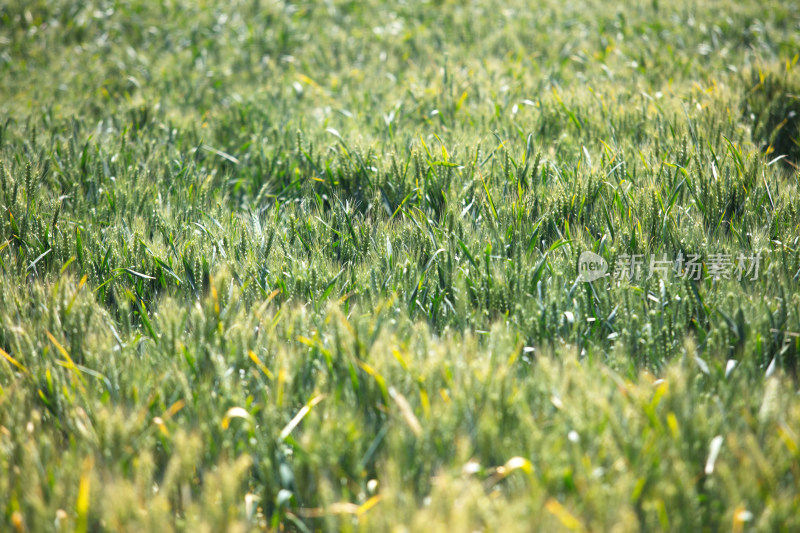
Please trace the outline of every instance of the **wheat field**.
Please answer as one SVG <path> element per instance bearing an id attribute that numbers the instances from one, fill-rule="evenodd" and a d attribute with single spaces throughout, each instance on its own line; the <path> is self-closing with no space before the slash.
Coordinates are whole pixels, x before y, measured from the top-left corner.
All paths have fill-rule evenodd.
<path id="1" fill-rule="evenodd" d="M 721 0 L 626 2 L 353 1 L 9 0 L 0 5 L 0 531 L 300 531 L 800 531 L 800 171 L 800 3 Z"/>

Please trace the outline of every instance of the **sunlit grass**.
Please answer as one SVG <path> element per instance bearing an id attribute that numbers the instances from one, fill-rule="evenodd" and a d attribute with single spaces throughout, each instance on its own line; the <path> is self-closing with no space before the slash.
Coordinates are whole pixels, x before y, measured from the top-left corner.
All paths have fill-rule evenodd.
<path id="1" fill-rule="evenodd" d="M 800 326 L 799 5 L 727 2 L 630 5 L 505 2 L 310 3 L 76 2 L 7 2 L 0 11 L 0 529 L 13 531 L 486 530 L 678 530 L 799 530 L 800 408 L 796 400 Z M 625 256 L 642 255 L 645 276 L 578 281 L 578 258 L 590 250 L 614 267 Z M 697 282 L 674 274 L 646 276 L 650 258 L 696 256 L 702 258 Z M 711 257 L 730 257 L 732 271 L 759 254 L 759 273 L 715 277 Z"/>

